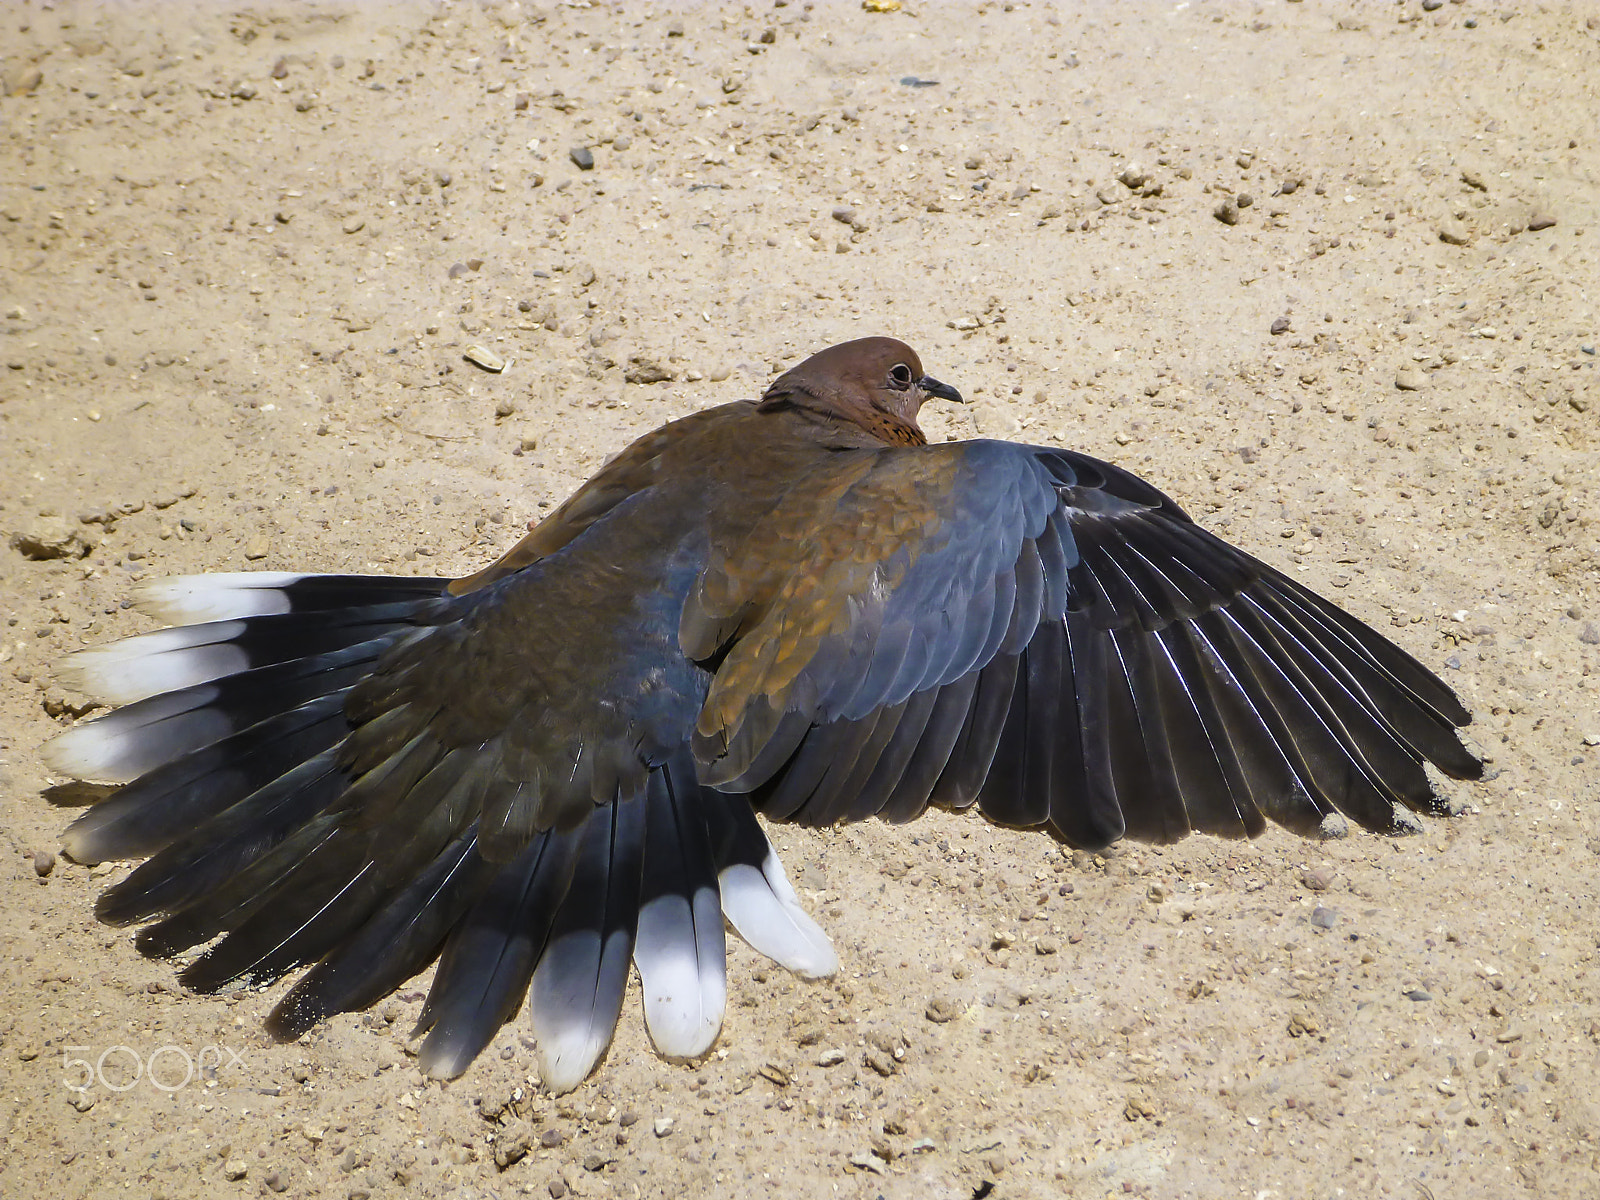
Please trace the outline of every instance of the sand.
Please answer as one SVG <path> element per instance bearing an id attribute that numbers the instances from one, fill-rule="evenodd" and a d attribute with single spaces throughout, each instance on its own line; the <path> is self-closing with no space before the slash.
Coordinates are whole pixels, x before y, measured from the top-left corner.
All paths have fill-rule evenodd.
<path id="1" fill-rule="evenodd" d="M 332 1196 L 1250 1197 L 1595 1195 L 1600 1130 L 1595 811 L 1600 635 L 1596 510 L 1600 21 L 1589 4 L 1433 3 L 906 4 L 896 13 L 830 3 L 770 6 L 7 4 L 0 16 L 0 615 L 1 1193 L 7 1196 Z M 928 412 L 933 437 L 995 436 L 1071 446 L 1124 464 L 1170 492 L 1200 520 L 1376 625 L 1447 678 L 1474 710 L 1490 778 L 1452 789 L 1461 812 L 1400 839 L 1208 841 L 1087 856 L 967 818 L 774 835 L 810 909 L 834 936 L 845 967 L 834 981 L 807 985 L 736 945 L 720 1048 L 693 1066 L 654 1057 L 632 994 L 608 1060 L 568 1097 L 540 1091 L 522 1018 L 458 1082 L 424 1082 L 405 1041 L 428 981 L 281 1046 L 259 1024 L 282 989 L 196 997 L 91 915 L 95 895 L 125 869 L 48 861 L 81 793 L 47 774 L 36 747 L 86 708 L 50 671 L 67 651 L 150 627 L 123 604 L 135 580 L 206 570 L 295 569 L 461 575 L 483 564 L 633 436 L 696 408 L 758 393 L 774 372 L 828 343 L 871 332 L 901 336 L 974 403 Z M 505 360 L 498 374 L 466 360 L 474 345 Z"/>

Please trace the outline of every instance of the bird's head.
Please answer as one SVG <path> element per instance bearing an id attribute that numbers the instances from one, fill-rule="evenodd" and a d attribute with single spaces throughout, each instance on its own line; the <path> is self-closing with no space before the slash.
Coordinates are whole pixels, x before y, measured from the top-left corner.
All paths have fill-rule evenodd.
<path id="1" fill-rule="evenodd" d="M 961 403 L 963 398 L 956 389 L 925 374 L 917 354 L 907 344 L 888 337 L 871 337 L 838 344 L 813 355 L 774 380 L 757 405 L 761 412 L 798 411 L 832 426 L 857 429 L 875 441 L 903 445 L 921 445 L 927 442 L 916 420 L 923 402 L 934 397 Z"/>

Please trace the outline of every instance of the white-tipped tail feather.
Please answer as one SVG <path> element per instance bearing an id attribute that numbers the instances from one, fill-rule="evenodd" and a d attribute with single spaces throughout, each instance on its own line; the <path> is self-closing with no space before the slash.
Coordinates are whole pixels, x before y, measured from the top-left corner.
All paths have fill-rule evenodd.
<path id="1" fill-rule="evenodd" d="M 200 687 L 178 694 L 153 697 L 135 710 L 123 709 L 78 725 L 41 747 L 41 755 L 52 770 L 81 779 L 104 783 L 127 783 L 194 748 L 217 742 L 234 731 L 234 724 L 222 710 L 207 707 L 219 694 L 216 687 Z"/>
<path id="2" fill-rule="evenodd" d="M 529 991 L 530 1020 L 535 1038 L 541 1079 L 556 1094 L 572 1090 L 588 1076 L 612 1040 L 627 979 L 631 939 L 626 932 L 613 932 L 603 945 L 599 931 L 585 930 L 566 934 L 550 946 L 533 975 Z"/>
<path id="3" fill-rule="evenodd" d="M 828 936 L 803 910 L 776 855 L 769 853 L 761 869 L 747 864 L 736 864 L 723 870 L 719 876 L 722 910 L 735 930 L 753 948 L 802 978 L 816 979 L 834 975 L 840 966 Z"/>
<path id="4" fill-rule="evenodd" d="M 210 681 L 248 669 L 250 658 L 243 648 L 229 643 L 246 629 L 244 620 L 232 620 L 162 630 L 74 653 L 61 665 L 60 676 L 78 689 L 108 704 L 121 705 Z"/>
<path id="5" fill-rule="evenodd" d="M 282 589 L 308 577 L 302 574 L 285 572 L 235 572 L 171 577 L 142 584 L 135 588 L 132 601 L 138 610 L 172 625 L 180 625 L 291 612 L 291 599 Z"/>
<path id="6" fill-rule="evenodd" d="M 726 1005 L 725 942 L 717 893 L 708 887 L 696 890 L 692 904 L 677 894 L 664 895 L 647 902 L 640 910 L 634 960 L 640 975 L 647 1029 L 660 1054 L 671 1059 L 693 1059 L 709 1050 L 720 1030 Z"/>

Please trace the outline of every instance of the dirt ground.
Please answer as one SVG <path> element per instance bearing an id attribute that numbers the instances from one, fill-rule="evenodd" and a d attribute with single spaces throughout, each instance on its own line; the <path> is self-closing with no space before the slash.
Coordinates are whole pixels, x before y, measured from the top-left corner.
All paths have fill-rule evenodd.
<path id="1" fill-rule="evenodd" d="M 1600 649 L 1596 285 L 1600 278 L 1600 20 L 1589 3 L 915 3 L 881 14 L 853 4 L 103 4 L 14 2 L 0 10 L 0 532 L 0 948 L 0 1192 L 7 1196 L 644 1197 L 1565 1197 L 1600 1191 L 1600 984 L 1596 980 Z M 1489 779 L 1455 789 L 1463 811 L 1408 838 L 1130 846 L 1096 858 L 962 819 L 773 837 L 845 963 L 837 980 L 806 985 L 734 944 L 721 1048 L 693 1067 L 657 1060 L 631 997 L 609 1059 L 570 1096 L 541 1093 L 520 1018 L 458 1082 L 424 1082 L 405 1043 L 428 980 L 284 1047 L 260 1032 L 278 990 L 195 997 L 91 916 L 94 896 L 124 869 L 48 861 L 69 818 L 36 747 L 83 708 L 50 674 L 66 651 L 148 627 L 122 604 L 134 580 L 202 570 L 295 569 L 466 574 L 634 436 L 699 407 L 758 393 L 773 372 L 826 344 L 874 332 L 901 336 L 975 403 L 926 415 L 933 437 L 995 436 L 1069 445 L 1126 464 L 1174 494 L 1200 520 L 1339 601 L 1442 672 L 1475 711 Z M 465 360 L 475 344 L 507 361 L 498 375 Z"/>

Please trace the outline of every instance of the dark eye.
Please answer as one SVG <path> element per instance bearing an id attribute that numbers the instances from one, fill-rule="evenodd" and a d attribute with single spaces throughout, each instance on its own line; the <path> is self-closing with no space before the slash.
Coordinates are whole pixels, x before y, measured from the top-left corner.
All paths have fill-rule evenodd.
<path id="1" fill-rule="evenodd" d="M 896 386 L 902 388 L 909 387 L 912 381 L 912 372 L 906 364 L 896 364 L 889 373 L 890 381 Z"/>

